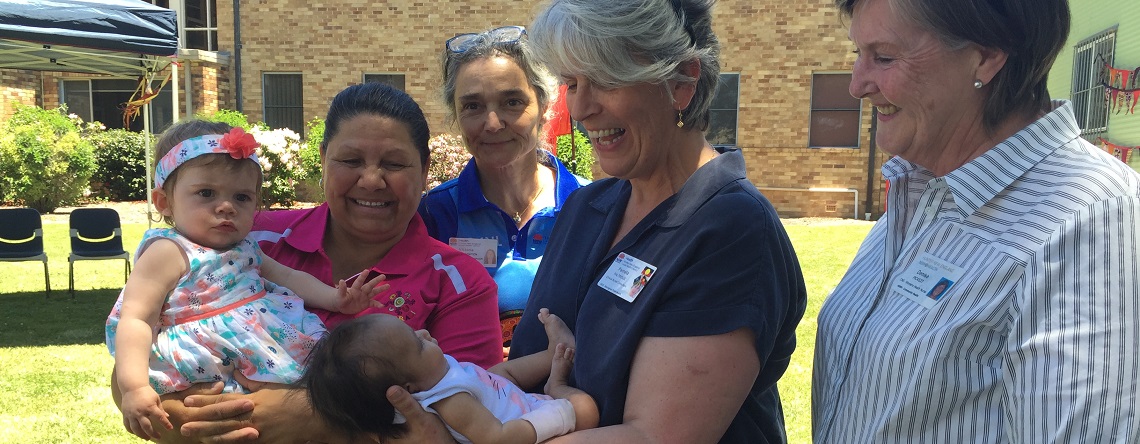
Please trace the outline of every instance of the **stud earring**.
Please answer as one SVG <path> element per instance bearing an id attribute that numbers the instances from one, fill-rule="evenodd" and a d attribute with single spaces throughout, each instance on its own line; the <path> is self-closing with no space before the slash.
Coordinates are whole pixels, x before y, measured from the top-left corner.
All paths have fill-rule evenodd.
<path id="1" fill-rule="evenodd" d="M 678 116 L 677 120 L 676 125 L 679 128 L 683 128 L 684 126 L 682 110 L 678 110 Z"/>
<path id="2" fill-rule="evenodd" d="M 976 79 L 973 84 L 974 88 L 979 89 L 983 87 L 985 85 L 984 84 L 980 79 Z"/>

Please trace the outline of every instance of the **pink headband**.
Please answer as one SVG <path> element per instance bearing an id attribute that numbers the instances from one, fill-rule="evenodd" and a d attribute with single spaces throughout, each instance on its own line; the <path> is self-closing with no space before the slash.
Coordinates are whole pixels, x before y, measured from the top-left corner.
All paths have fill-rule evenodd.
<path id="1" fill-rule="evenodd" d="M 155 167 L 155 187 L 160 188 L 174 170 L 187 161 L 204 154 L 221 153 L 228 154 L 235 159 L 250 159 L 261 169 L 255 151 L 260 145 L 253 136 L 247 133 L 241 127 L 235 127 L 223 135 L 212 134 L 192 138 L 182 141 L 163 156 Z"/>

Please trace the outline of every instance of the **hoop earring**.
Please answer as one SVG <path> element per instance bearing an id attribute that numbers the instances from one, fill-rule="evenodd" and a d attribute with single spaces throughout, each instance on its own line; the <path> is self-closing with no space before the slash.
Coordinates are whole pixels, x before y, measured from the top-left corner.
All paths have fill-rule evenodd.
<path id="1" fill-rule="evenodd" d="M 976 79 L 973 84 L 974 88 L 979 89 L 983 87 L 985 85 L 984 84 L 980 79 Z"/>
<path id="2" fill-rule="evenodd" d="M 678 109 L 678 115 L 676 125 L 679 129 L 684 127 L 683 116 L 682 111 Z"/>

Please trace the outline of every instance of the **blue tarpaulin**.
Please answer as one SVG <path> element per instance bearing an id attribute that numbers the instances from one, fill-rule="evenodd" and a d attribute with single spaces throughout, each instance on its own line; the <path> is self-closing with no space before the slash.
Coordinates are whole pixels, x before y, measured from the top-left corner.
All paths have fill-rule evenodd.
<path id="1" fill-rule="evenodd" d="M 136 76 L 142 73 L 160 70 L 170 62 L 178 49 L 176 18 L 174 11 L 137 0 L 0 0 L 0 68 L 124 75 Z"/>

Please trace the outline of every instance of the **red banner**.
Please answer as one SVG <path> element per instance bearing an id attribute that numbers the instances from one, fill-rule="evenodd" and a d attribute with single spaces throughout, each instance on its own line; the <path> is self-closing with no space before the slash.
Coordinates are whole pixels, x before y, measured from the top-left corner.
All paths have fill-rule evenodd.
<path id="1" fill-rule="evenodd" d="M 1132 151 L 1140 147 L 1140 146 L 1127 146 L 1115 144 L 1108 141 L 1103 138 L 1098 138 L 1098 141 L 1103 144 L 1104 149 L 1125 163 L 1128 163 Z"/>

